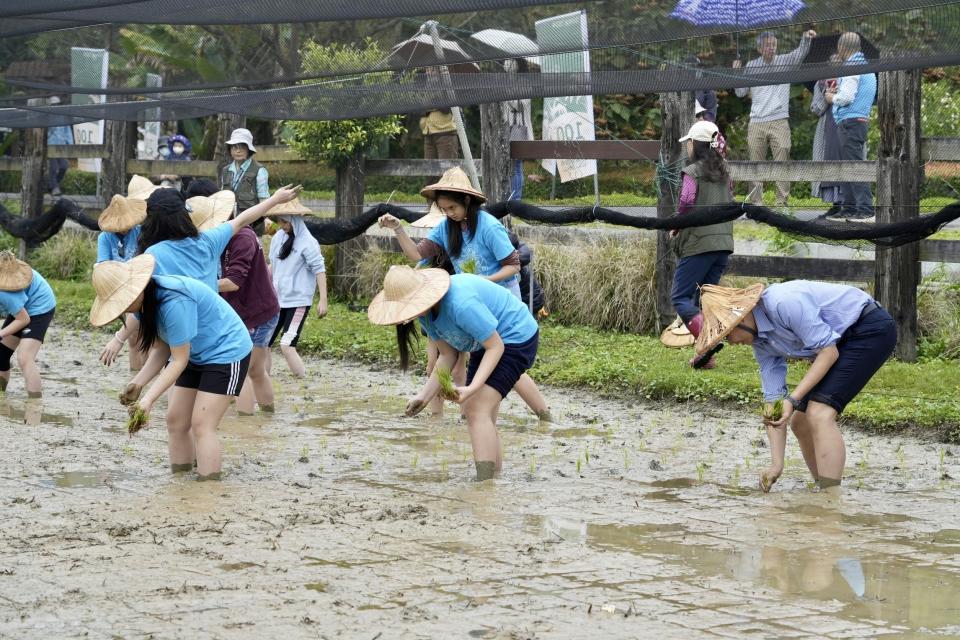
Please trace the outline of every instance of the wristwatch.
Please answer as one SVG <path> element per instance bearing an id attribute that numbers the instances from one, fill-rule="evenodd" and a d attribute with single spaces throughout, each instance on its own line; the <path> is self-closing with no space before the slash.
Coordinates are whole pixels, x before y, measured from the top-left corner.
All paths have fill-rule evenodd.
<path id="1" fill-rule="evenodd" d="M 794 409 L 796 409 L 799 403 L 800 402 L 791 395 L 786 395 L 785 400 L 791 404 Z"/>

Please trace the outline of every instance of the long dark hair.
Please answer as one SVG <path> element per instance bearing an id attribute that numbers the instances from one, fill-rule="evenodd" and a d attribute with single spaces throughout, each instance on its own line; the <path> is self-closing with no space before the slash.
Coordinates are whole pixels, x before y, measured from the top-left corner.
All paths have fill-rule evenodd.
<path id="1" fill-rule="evenodd" d="M 701 164 L 700 175 L 706 182 L 726 182 L 729 178 L 727 164 L 716 148 L 710 146 L 712 143 L 694 140 L 693 143 L 693 162 Z"/>
<path id="2" fill-rule="evenodd" d="M 180 200 L 179 206 L 167 199 L 163 206 L 152 206 L 153 194 L 147 203 L 147 216 L 142 224 L 138 244 L 138 254 L 143 254 L 150 246 L 166 240 L 177 240 L 190 237 L 196 237 L 200 234 L 187 212 L 182 195 L 171 189 L 163 189 L 157 191 L 168 191 L 176 193 Z"/>
<path id="3" fill-rule="evenodd" d="M 289 233 L 288 231 L 284 230 L 288 237 L 286 239 L 280 249 L 278 256 L 280 260 L 285 260 L 290 254 L 293 248 L 295 238 L 295 234 L 293 230 L 293 225 L 288 221 L 291 226 Z"/>
<path id="4" fill-rule="evenodd" d="M 468 233 L 471 238 L 475 235 L 478 223 L 480 204 L 476 199 L 467 194 L 456 192 L 439 190 L 435 192 L 434 199 L 445 197 L 453 200 L 465 208 L 467 212 L 466 218 Z M 459 224 L 454 223 L 447 219 L 447 252 L 451 258 L 459 258 L 462 250 L 462 232 Z"/>
<path id="5" fill-rule="evenodd" d="M 413 320 L 396 325 L 397 341 L 401 367 L 403 371 L 407 370 L 409 366 L 411 348 L 412 349 L 419 347 L 419 334 L 416 330 L 416 324 Z"/>
<path id="6" fill-rule="evenodd" d="M 151 278 L 143 292 L 143 301 L 140 313 L 140 323 L 137 343 L 139 349 L 143 352 L 147 352 L 157 339 L 158 329 L 159 301 L 157 295 L 158 284 Z"/>

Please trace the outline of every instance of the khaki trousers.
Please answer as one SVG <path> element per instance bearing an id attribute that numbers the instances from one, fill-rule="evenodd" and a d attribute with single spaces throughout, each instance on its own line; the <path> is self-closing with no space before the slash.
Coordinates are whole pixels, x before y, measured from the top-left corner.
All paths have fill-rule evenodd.
<path id="1" fill-rule="evenodd" d="M 450 133 L 430 134 L 424 136 L 424 159 L 459 159 L 459 140 L 455 131 Z"/>
<path id="2" fill-rule="evenodd" d="M 750 161 L 767 161 L 767 153 L 769 148 L 775 161 L 786 161 L 790 160 L 791 134 L 788 119 L 781 119 L 773 121 L 756 123 L 750 122 L 748 126 L 747 141 Z M 776 182 L 776 206 L 786 206 L 790 189 L 790 182 Z M 763 183 L 757 182 L 751 184 L 752 195 L 751 202 L 755 204 L 762 204 Z"/>

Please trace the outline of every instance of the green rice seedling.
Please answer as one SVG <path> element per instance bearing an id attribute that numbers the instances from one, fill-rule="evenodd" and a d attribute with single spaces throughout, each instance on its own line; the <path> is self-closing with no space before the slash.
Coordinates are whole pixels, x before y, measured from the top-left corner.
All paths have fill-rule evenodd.
<path id="1" fill-rule="evenodd" d="M 590 457 L 589 446 L 587 445 L 584 450 L 584 459 L 586 464 L 589 465 L 590 461 Z"/>
<path id="2" fill-rule="evenodd" d="M 417 469 L 419 462 L 419 457 L 418 453 L 415 452 L 412 461 L 412 467 L 413 469 Z"/>
<path id="3" fill-rule="evenodd" d="M 630 459 L 628 450 L 625 446 L 622 450 L 623 454 L 624 464 L 624 469 L 629 471 L 630 465 Z"/>
<path id="4" fill-rule="evenodd" d="M 530 467 L 530 472 L 532 473 L 536 473 L 536 459 L 534 455 L 531 456 Z"/>
<path id="5" fill-rule="evenodd" d="M 698 482 L 703 482 L 706 470 L 708 467 L 708 465 L 701 461 L 702 462 L 698 462 L 696 469 L 697 474 Z"/>
<path id="6" fill-rule="evenodd" d="M 740 480 L 741 468 L 739 464 L 735 466 L 733 477 L 732 476 L 731 484 L 735 486 L 739 486 Z"/>
<path id="7" fill-rule="evenodd" d="M 763 417 L 769 420 L 777 421 L 781 419 L 783 414 L 783 400 L 778 398 L 772 405 L 772 407 L 768 407 L 767 403 L 764 403 L 761 412 Z"/>
<path id="8" fill-rule="evenodd" d="M 580 474 L 581 470 L 581 458 L 582 457 L 578 456 L 576 462 L 576 470 L 577 474 Z"/>
<path id="9" fill-rule="evenodd" d="M 461 272 L 471 274 L 477 274 L 477 261 L 475 257 L 470 257 L 460 263 L 460 268 Z"/>
<path id="10" fill-rule="evenodd" d="M 459 395 L 455 387 L 451 370 L 445 367 L 437 367 L 437 378 L 440 385 L 440 394 L 442 398 L 455 402 L 459 400 Z"/>
<path id="11" fill-rule="evenodd" d="M 147 416 L 143 409 L 137 403 L 127 423 L 127 430 L 129 435 L 132 435 L 140 431 L 147 423 Z"/>

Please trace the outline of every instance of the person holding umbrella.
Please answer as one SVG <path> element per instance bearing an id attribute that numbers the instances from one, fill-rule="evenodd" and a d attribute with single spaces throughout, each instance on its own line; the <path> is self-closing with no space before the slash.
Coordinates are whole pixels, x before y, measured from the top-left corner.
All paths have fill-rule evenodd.
<path id="1" fill-rule="evenodd" d="M 751 345 L 759 367 L 765 407 L 765 423 L 770 443 L 772 463 L 760 476 L 761 489 L 767 493 L 783 472 L 787 424 L 791 426 L 811 475 L 822 489 L 841 484 L 846 456 L 843 438 L 837 426 L 837 417 L 863 388 L 893 352 L 897 339 L 896 325 L 889 313 L 867 294 L 857 288 L 840 284 L 795 280 L 765 287 L 760 282 L 742 290 L 705 284 L 700 295 L 705 325 L 696 342 L 697 354 L 705 355 L 720 347 L 725 338 L 730 344 Z M 812 364 L 791 392 L 787 387 L 787 358 L 811 359 Z M 782 415 L 776 415 L 774 404 L 782 400 Z"/>

